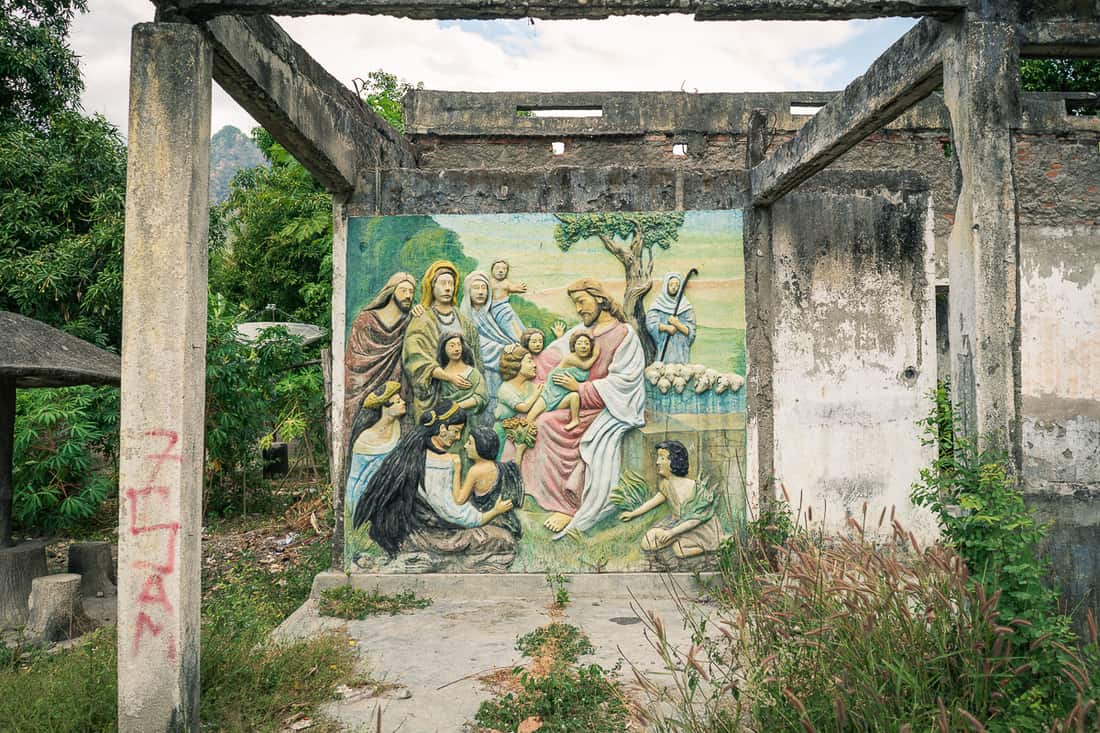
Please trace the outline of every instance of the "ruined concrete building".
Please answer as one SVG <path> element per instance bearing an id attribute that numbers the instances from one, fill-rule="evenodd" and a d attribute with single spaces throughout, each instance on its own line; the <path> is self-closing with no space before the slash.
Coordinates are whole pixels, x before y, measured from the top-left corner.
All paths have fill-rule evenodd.
<path id="1" fill-rule="evenodd" d="M 1054 524 L 1050 550 L 1067 597 L 1100 611 L 1100 163 L 1100 118 L 1070 115 L 1066 103 L 1097 104 L 1097 95 L 1023 94 L 1018 87 L 1020 57 L 1100 56 L 1100 3 L 1069 0 L 545 0 L 164 0 L 155 22 L 134 27 L 126 245 L 121 484 L 125 487 L 119 568 L 120 726 L 124 731 L 197 726 L 199 554 L 209 132 L 211 78 L 223 87 L 334 194 L 336 292 L 333 311 L 335 401 L 343 391 L 345 251 L 349 217 L 403 214 L 743 210 L 747 370 L 747 495 L 751 507 L 775 495 L 777 481 L 803 492 L 805 505 L 826 506 L 825 528 L 842 529 L 847 517 L 892 506 L 908 517 L 908 488 L 931 456 L 916 434 L 936 381 L 950 376 L 964 432 L 1006 453 L 1030 501 Z M 269 15 L 369 13 L 422 18 L 603 18 L 611 15 L 688 13 L 700 20 L 925 17 L 842 92 L 749 94 L 625 93 L 472 93 L 416 91 L 407 99 L 405 134 L 393 130 L 289 38 Z M 599 116 L 575 118 L 516 115 L 544 109 L 599 110 Z M 141 604 L 154 574 L 165 603 Z M 335 446 L 343 446 L 345 421 L 334 409 Z"/>

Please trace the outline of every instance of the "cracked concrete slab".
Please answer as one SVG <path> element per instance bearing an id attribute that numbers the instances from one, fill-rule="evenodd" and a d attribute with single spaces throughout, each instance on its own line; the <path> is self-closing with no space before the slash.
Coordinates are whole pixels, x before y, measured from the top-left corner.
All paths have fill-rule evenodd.
<path id="1" fill-rule="evenodd" d="M 515 638 L 552 621 L 548 597 L 525 599 L 437 600 L 428 608 L 394 616 L 379 616 L 356 622 L 319 616 L 316 600 L 310 599 L 278 628 L 273 637 L 283 642 L 331 631 L 345 631 L 361 653 L 361 670 L 386 691 L 373 697 L 357 696 L 327 704 L 321 712 L 350 730 L 376 730 L 380 708 L 383 733 L 465 733 L 481 702 L 493 696 L 480 677 L 523 664 L 525 660 L 515 648 Z M 653 611 L 663 620 L 671 643 L 686 650 L 691 641 L 673 598 L 645 599 L 640 610 L 629 598 L 600 599 L 584 598 L 572 601 L 555 619 L 575 625 L 586 633 L 597 651 L 580 659 L 581 664 L 597 663 L 609 670 L 622 660 L 622 677 L 628 690 L 637 688 L 630 670 L 631 664 L 649 673 L 665 669 L 660 657 L 647 640 L 646 626 L 639 614 Z"/>

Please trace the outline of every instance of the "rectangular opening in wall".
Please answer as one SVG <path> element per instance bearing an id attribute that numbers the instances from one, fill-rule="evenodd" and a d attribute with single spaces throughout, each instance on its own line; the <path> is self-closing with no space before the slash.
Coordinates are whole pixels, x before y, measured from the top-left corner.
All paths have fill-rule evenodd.
<path id="1" fill-rule="evenodd" d="M 1097 116 L 1100 112 L 1100 96 L 1097 92 L 1097 75 L 1100 71 L 1100 67 L 1095 59 L 1080 58 L 1032 57 L 1022 59 L 1019 64 L 1021 89 L 1026 92 L 1060 93 L 1064 96 L 1065 113 L 1070 116 Z M 1024 48 L 1021 53 L 1028 55 L 1028 49 Z"/>
<path id="2" fill-rule="evenodd" d="M 796 116 L 811 116 L 816 114 L 824 105 L 820 104 L 800 103 L 792 103 L 790 106 L 790 114 Z"/>
<path id="3" fill-rule="evenodd" d="M 548 108 L 528 106 L 517 106 L 516 111 L 516 117 L 541 118 L 599 118 L 603 116 L 602 107 L 562 107 Z"/>

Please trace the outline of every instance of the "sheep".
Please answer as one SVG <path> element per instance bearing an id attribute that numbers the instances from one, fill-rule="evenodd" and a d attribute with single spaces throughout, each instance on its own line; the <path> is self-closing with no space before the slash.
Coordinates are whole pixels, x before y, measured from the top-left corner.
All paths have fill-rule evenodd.
<path id="1" fill-rule="evenodd" d="M 729 385 L 730 392 L 736 392 L 740 390 L 744 383 L 744 378 L 740 375 L 732 373 L 728 375 Z"/>
<path id="2" fill-rule="evenodd" d="M 667 394 L 669 389 L 672 385 L 671 380 L 666 376 L 662 376 L 657 383 L 657 387 L 662 394 Z"/>
<path id="3" fill-rule="evenodd" d="M 730 388 L 729 377 L 725 374 L 719 374 L 715 380 L 714 389 L 715 394 L 720 395 L 725 393 Z"/>
<path id="4" fill-rule="evenodd" d="M 677 376 L 672 380 L 672 384 L 677 394 L 682 394 L 687 384 L 687 380 L 682 376 Z"/>
<path id="5" fill-rule="evenodd" d="M 702 394 L 709 390 L 713 386 L 714 378 L 705 370 L 702 374 L 696 374 L 694 390 L 696 394 Z"/>

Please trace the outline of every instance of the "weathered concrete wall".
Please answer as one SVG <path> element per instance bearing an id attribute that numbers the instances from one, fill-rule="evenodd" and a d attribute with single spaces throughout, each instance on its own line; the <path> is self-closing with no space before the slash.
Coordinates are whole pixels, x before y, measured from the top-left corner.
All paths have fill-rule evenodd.
<path id="1" fill-rule="evenodd" d="M 1020 295 L 1022 328 L 1021 361 L 1023 480 L 1029 501 L 1052 526 L 1047 543 L 1057 578 L 1068 604 L 1081 604 L 1100 615 L 1100 222 L 1069 226 L 1023 225 L 1020 234 Z"/>
<path id="2" fill-rule="evenodd" d="M 861 521 L 864 502 L 872 530 L 884 509 L 921 537 L 933 537 L 936 528 L 929 514 L 909 507 L 909 487 L 932 456 L 921 444 L 915 422 L 928 411 L 927 394 L 936 382 L 935 318 L 930 198 L 927 193 L 891 190 L 881 187 L 846 190 L 838 186 L 831 190 L 797 191 L 772 207 L 772 240 L 775 257 L 774 290 L 774 389 L 775 473 L 794 502 L 812 510 L 813 523 L 830 531 L 844 531 L 850 515 Z"/>

